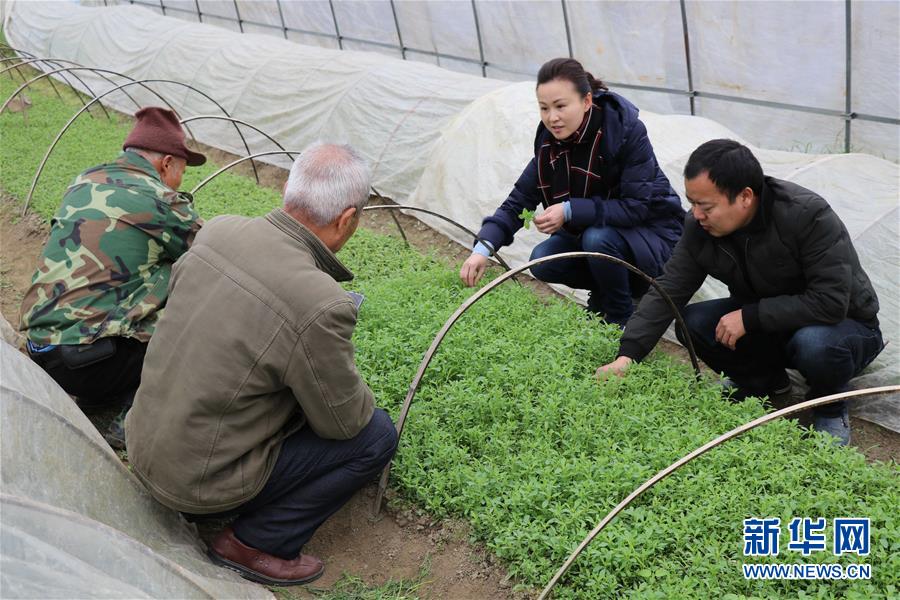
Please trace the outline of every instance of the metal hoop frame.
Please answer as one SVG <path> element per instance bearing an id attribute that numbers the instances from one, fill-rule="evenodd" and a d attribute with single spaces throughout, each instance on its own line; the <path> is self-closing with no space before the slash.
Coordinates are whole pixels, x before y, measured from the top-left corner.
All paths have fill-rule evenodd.
<path id="1" fill-rule="evenodd" d="M 72 61 L 49 58 L 46 59 L 34 57 L 30 57 L 25 60 L 18 56 L 13 56 L 0 59 L 0 63 L 4 63 L 14 60 L 19 60 L 19 62 L 3 69 L 0 74 L 6 73 L 14 69 L 22 78 L 24 82 L 26 80 L 19 70 L 22 67 L 37 62 L 45 63 L 52 66 L 58 66 L 64 63 L 82 66 Z M 70 89 L 71 88 L 83 106 L 85 102 L 81 95 L 77 89 L 68 79 L 65 75 L 61 76 Z M 97 97 L 91 89 L 81 78 L 72 73 L 73 78 L 77 80 L 87 91 L 91 97 Z M 62 96 L 51 77 L 50 81 L 51 87 L 58 97 L 62 100 Z M 111 118 L 105 106 L 100 106 L 107 118 Z M 92 117 L 94 113 L 90 113 Z M 12 80 L 14 80 L 10 74 Z"/>
<path id="2" fill-rule="evenodd" d="M 570 555 L 540 594 L 539 600 L 545 599 L 581 553 L 608 524 L 633 501 L 643 493 L 683 466 L 716 447 L 757 427 L 786 416 L 808 409 L 856 397 L 873 396 L 900 392 L 900 386 L 884 386 L 835 394 L 807 401 L 770 413 L 738 427 L 724 434 L 693 451 L 659 472 L 640 486 L 608 513 Z"/>
<path id="3" fill-rule="evenodd" d="M 390 211 L 401 210 L 405 210 L 424 213 L 441 219 L 453 225 L 473 238 L 480 241 L 484 241 L 475 233 L 467 227 L 444 215 L 427 209 L 405 205 L 373 205 L 362 208 L 364 211 L 385 209 Z M 493 256 L 497 261 L 506 271 L 510 271 L 511 267 L 496 253 Z M 376 192 L 377 197 L 384 199 L 381 195 Z M 399 228 L 399 222 L 396 221 Z M 403 237 L 406 240 L 405 234 Z"/>
<path id="4" fill-rule="evenodd" d="M 221 168 L 203 180 L 191 192 L 192 196 L 219 175 L 244 161 L 263 156 L 275 154 L 284 154 L 294 159 L 293 154 L 300 154 L 299 152 L 287 151 L 283 146 L 267 133 L 253 125 L 241 120 L 210 115 L 199 115 L 180 120 L 183 124 L 195 120 L 209 118 L 228 120 L 248 126 L 264 136 L 281 149 L 278 151 L 271 151 L 259 153 L 238 159 Z M 421 212 L 437 217 L 452 224 L 473 237 L 473 239 L 480 239 L 476 234 L 463 225 L 439 213 L 421 208 L 402 205 L 374 205 L 364 207 L 362 211 L 379 210 L 388 210 L 407 246 L 409 243 L 402 226 L 392 211 L 399 210 L 407 210 Z M 495 254 L 498 263 L 508 272 L 511 268 L 499 255 Z M 373 186 L 371 191 L 381 199 L 386 200 Z"/>
<path id="5" fill-rule="evenodd" d="M 116 85 L 115 81 L 110 78 L 107 73 L 126 79 L 130 81 L 134 81 L 134 79 L 122 73 L 105 69 L 86 67 L 76 62 L 63 59 L 42 59 L 49 64 L 68 64 L 94 73 L 111 85 Z M 91 93 L 92 97 L 97 98 L 91 89 L 80 77 L 73 72 L 69 73 L 86 88 Z M 127 91 L 122 90 L 123 94 L 140 110 L 140 105 Z M 164 102 L 171 107 L 169 103 L 153 90 L 148 90 L 155 94 Z M 65 73 L 60 73 L 60 76 L 68 83 Z M 23 83 L 28 84 L 28 81 L 23 78 Z M 52 76 L 48 81 L 53 82 Z M 0 59 L 1 62 L 8 59 Z M 106 111 L 104 106 L 104 111 L 108 115 Z M 17 91 L 16 94 L 21 92 Z"/>
<path id="6" fill-rule="evenodd" d="M 43 60 L 53 64 L 69 64 L 94 73 L 112 85 L 116 83 L 104 74 L 107 73 L 121 77 L 130 81 L 135 81 L 133 78 L 120 72 L 104 69 L 87 67 L 71 60 L 52 58 L 44 58 Z M 28 58 L 39 58 L 35 54 L 4 44 L 0 44 L 0 49 L 7 49 Z M 144 86 L 144 88 L 153 93 L 171 108 L 171 104 L 168 104 L 164 98 L 151 89 Z M 129 94 L 123 90 L 123 93 L 134 103 L 136 107 L 140 108 L 140 104 Z M 75 73 L 70 74 L 89 90 L 88 86 Z M 67 76 L 60 71 L 60 76 L 68 83 Z M 16 57 L 14 56 L 0 60 L 0 62 Z M 50 82 L 52 87 L 56 90 L 51 77 Z M 23 76 L 23 83 L 28 83 Z M 57 96 L 61 97 L 57 91 Z"/>
<path id="7" fill-rule="evenodd" d="M 230 117 L 225 109 L 215 100 L 205 93 L 188 84 L 172 80 L 158 79 L 143 79 L 130 81 L 108 90 L 92 100 L 73 115 L 56 137 L 44 156 L 35 175 L 23 209 L 23 216 L 26 212 L 40 176 L 51 153 L 61 138 L 79 116 L 93 104 L 100 101 L 100 99 L 114 92 L 133 85 L 140 85 L 148 89 L 146 83 L 166 83 L 183 86 L 201 95 L 212 102 L 225 114 Z M 41 78 L 63 69 L 59 69 L 42 75 L 30 81 L 29 84 Z M 235 123 L 235 127 L 244 143 L 247 148 L 246 139 Z M 255 164 L 251 163 L 258 182 L 258 175 Z M 177 112 L 167 100 L 166 104 L 177 114 Z M 71 67 L 66 70 L 81 69 L 78 67 Z M 22 86 L 7 102 L 19 92 Z M 158 97 L 162 98 L 158 93 L 154 92 Z"/>
<path id="8" fill-rule="evenodd" d="M 573 258 L 594 258 L 612 262 L 624 267 L 641 277 L 657 290 L 671 308 L 678 326 L 685 333 L 686 347 L 689 353 L 696 377 L 700 378 L 700 366 L 687 327 L 675 303 L 656 281 L 632 265 L 616 257 L 601 253 L 580 251 L 563 253 L 535 259 L 499 276 L 466 300 L 447 320 L 436 336 L 425 354 L 413 379 L 401 409 L 396 426 L 400 438 L 413 400 L 427 368 L 438 348 L 449 331 L 456 322 L 472 305 L 512 276 L 533 266 L 544 263 Z M 373 506 L 373 516 L 377 516 L 380 511 L 383 497 L 386 490 L 393 458 L 382 472 Z"/>
<path id="9" fill-rule="evenodd" d="M 293 153 L 287 152 L 283 146 L 274 138 L 263 130 L 248 122 L 228 116 L 216 115 L 196 115 L 180 120 L 181 124 L 186 126 L 187 123 L 197 120 L 208 119 L 212 119 L 228 121 L 237 124 L 243 125 L 253 130 L 262 135 L 280 149 L 286 153 L 289 158 L 294 159 Z"/>
<path id="10" fill-rule="evenodd" d="M 25 89 L 37 81 L 58 72 L 78 70 L 85 70 L 95 72 L 107 72 L 118 75 L 130 80 L 126 85 L 139 84 L 152 93 L 177 114 L 173 105 L 159 93 L 145 85 L 143 81 L 137 81 L 125 75 L 111 71 L 86 67 L 69 67 L 62 69 L 58 69 L 44 73 L 22 84 L 4 103 L 0 109 L 0 114 L 14 98 Z M 23 208 L 22 215 L 26 214 L 29 205 L 40 176 L 52 151 L 63 135 L 74 122 L 81 113 L 88 109 L 93 103 L 98 102 L 104 96 L 124 87 L 119 85 L 95 98 L 85 105 L 72 117 L 58 134 L 44 156 L 35 175 Z"/>
<path id="11" fill-rule="evenodd" d="M 10 50 L 13 52 L 18 52 L 24 56 L 29 54 L 4 44 L 0 45 L 0 49 L 5 50 Z M 51 81 L 50 85 L 57 97 L 62 98 L 61 94 L 53 81 Z M 21 60 L 23 57 L 14 54 L 9 57 L 4 57 L 4 61 L 15 59 Z M 24 82 L 26 81 L 25 76 L 17 69 L 13 70 L 22 80 Z M 15 82 L 15 78 L 13 77 L 12 72 L 9 72 L 11 81 Z M 33 54 L 28 57 L 33 58 Z"/>
<path id="12" fill-rule="evenodd" d="M 283 150 L 266 151 L 252 154 L 235 160 L 219 169 L 207 177 L 195 186 L 190 192 L 193 196 L 201 189 L 222 173 L 245 161 L 264 156 L 275 155 L 282 155 L 301 154 L 301 151 L 291 150 Z"/>
<path id="13" fill-rule="evenodd" d="M 111 73 L 129 80 L 134 80 L 131 77 L 119 72 L 102 69 L 88 69 L 93 71 L 100 77 L 112 85 L 116 83 L 104 73 Z M 67 64 L 80 67 L 85 67 L 85 65 L 67 59 L 51 58 L 43 58 L 50 64 Z M 0 48 L 5 48 L 29 58 L 39 58 L 35 54 L 5 45 L 0 45 Z M 71 73 L 73 77 L 83 85 L 90 91 L 90 89 L 78 75 Z M 131 95 L 123 91 L 128 98 L 139 108 L 140 104 L 135 101 Z M 61 76 L 68 85 L 67 75 L 61 74 Z M 23 82 L 25 81 L 23 76 Z"/>

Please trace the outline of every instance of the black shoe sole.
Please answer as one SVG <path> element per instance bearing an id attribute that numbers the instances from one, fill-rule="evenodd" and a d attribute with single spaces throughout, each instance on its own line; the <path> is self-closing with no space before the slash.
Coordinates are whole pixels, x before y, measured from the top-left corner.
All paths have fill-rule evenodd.
<path id="1" fill-rule="evenodd" d="M 211 550 L 207 550 L 207 555 L 214 564 L 233 571 L 237 573 L 244 578 L 254 582 L 272 586 L 283 586 L 307 584 L 316 580 L 323 575 L 325 570 L 324 565 L 319 572 L 306 578 L 294 580 L 287 580 L 271 578 L 241 565 L 228 560 L 218 555 Z"/>

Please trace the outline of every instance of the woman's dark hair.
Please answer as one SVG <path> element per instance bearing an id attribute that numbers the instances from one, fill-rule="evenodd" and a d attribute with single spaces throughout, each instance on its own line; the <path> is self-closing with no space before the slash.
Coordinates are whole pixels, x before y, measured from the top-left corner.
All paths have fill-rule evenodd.
<path id="1" fill-rule="evenodd" d="M 571 58 L 556 58 L 544 63 L 538 72 L 537 81 L 537 86 L 558 79 L 569 81 L 574 85 L 577 91 L 581 96 L 601 90 L 609 89 L 601 81 L 596 79 L 584 69 L 580 62 Z"/>
<path id="2" fill-rule="evenodd" d="M 757 198 L 761 197 L 764 175 L 760 163 L 748 148 L 736 141 L 727 139 L 716 139 L 704 143 L 691 154 L 684 168 L 684 177 L 689 180 L 705 172 L 710 181 L 733 203 L 740 192 L 748 187 L 753 191 Z"/>

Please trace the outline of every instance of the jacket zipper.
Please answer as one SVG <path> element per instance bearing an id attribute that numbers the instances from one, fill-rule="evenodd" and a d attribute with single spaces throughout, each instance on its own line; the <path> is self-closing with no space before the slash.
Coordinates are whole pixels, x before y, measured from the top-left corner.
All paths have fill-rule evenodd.
<path id="1" fill-rule="evenodd" d="M 740 263 L 725 247 L 726 246 L 720 244 L 719 247 L 735 264 L 745 283 L 755 297 L 759 296 L 749 279 L 748 275 Z M 745 258 L 749 249 L 749 240 L 747 238 L 745 248 Z"/>
<path id="2" fill-rule="evenodd" d="M 760 297 L 754 286 L 749 276 L 749 243 L 750 239 L 749 235 L 745 241 L 745 252 L 744 257 L 747 268 L 742 270 L 745 280 L 749 288 L 753 293 L 756 298 Z"/>

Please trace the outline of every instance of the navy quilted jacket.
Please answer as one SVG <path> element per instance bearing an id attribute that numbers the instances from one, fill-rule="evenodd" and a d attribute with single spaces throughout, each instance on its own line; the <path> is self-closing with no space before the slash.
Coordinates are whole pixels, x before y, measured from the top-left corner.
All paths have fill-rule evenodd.
<path id="1" fill-rule="evenodd" d="M 576 234 L 592 226 L 611 226 L 621 231 L 628 238 L 629 229 L 638 228 L 652 232 L 654 240 L 643 239 L 641 244 L 629 244 L 638 251 L 636 263 L 649 272 L 661 272 L 661 267 L 683 230 L 684 211 L 679 198 L 659 166 L 643 123 L 638 119 L 638 108 L 620 95 L 605 90 L 594 95 L 594 104 L 603 108 L 601 151 L 604 166 L 602 195 L 571 199 L 572 217 L 566 228 Z M 512 242 L 514 234 L 524 225 L 518 215 L 525 209 L 533 210 L 544 200 L 538 189 L 536 160 L 532 158 L 519 178 L 509 196 L 493 215 L 484 219 L 478 238 L 488 240 L 497 249 Z M 541 122 L 538 127 L 535 139 L 535 153 L 551 134 Z M 655 245 L 666 246 L 655 249 Z"/>

